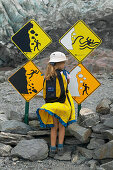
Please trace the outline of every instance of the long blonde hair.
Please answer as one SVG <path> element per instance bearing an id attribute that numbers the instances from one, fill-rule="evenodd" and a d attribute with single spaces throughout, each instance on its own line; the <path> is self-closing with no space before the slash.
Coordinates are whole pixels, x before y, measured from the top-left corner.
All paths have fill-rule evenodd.
<path id="1" fill-rule="evenodd" d="M 45 74 L 45 78 L 46 80 L 50 80 L 50 77 L 56 77 L 57 75 L 56 71 L 54 70 L 58 69 L 62 69 L 60 68 L 61 62 L 58 62 L 57 64 L 56 62 L 54 66 L 49 63 L 48 63 Z"/>

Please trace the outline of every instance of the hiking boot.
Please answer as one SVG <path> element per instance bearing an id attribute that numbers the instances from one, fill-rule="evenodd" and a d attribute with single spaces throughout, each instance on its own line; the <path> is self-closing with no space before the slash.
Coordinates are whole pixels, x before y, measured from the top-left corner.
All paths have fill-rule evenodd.
<path id="1" fill-rule="evenodd" d="M 64 148 L 63 144 L 58 144 L 57 154 L 60 156 L 63 156 L 64 152 Z"/>
<path id="2" fill-rule="evenodd" d="M 51 147 L 50 146 L 49 157 L 54 158 L 54 157 L 56 153 L 56 147 Z"/>

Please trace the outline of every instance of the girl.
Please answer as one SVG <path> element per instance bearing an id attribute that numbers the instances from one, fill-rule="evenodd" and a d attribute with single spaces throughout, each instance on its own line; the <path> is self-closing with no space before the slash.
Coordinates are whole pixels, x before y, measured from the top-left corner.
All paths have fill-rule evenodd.
<path id="1" fill-rule="evenodd" d="M 50 157 L 54 157 L 56 152 L 59 154 L 57 155 L 63 155 L 64 151 L 64 147 L 63 145 L 65 133 L 65 127 L 74 122 L 76 122 L 75 117 L 75 110 L 73 100 L 69 90 L 65 90 L 67 89 L 67 84 L 68 84 L 70 80 L 69 72 L 68 72 L 65 70 L 64 69 L 65 62 L 67 59 L 64 53 L 60 52 L 55 52 L 50 55 L 50 59 L 49 62 L 47 66 L 45 77 L 46 80 L 50 80 L 51 77 L 57 76 L 56 71 L 56 69 L 59 69 L 63 80 L 66 97 L 65 102 L 63 103 L 57 102 L 47 103 L 42 106 L 42 107 L 37 109 L 37 112 L 36 110 L 40 123 L 40 127 L 51 127 L 51 143 L 49 155 Z M 57 130 L 59 127 L 59 129 L 58 148 L 56 149 Z M 44 86 L 43 88 L 43 97 L 44 97 L 46 92 L 46 88 Z"/>

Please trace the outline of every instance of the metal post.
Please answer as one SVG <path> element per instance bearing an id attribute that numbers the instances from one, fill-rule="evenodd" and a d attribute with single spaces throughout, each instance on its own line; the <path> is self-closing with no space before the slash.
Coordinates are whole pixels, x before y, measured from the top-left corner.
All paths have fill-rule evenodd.
<path id="1" fill-rule="evenodd" d="M 78 104 L 78 116 L 79 118 L 79 114 L 81 109 L 81 104 Z"/>
<path id="2" fill-rule="evenodd" d="M 28 120 L 29 112 L 29 102 L 26 102 L 25 105 L 25 112 L 24 123 L 28 124 Z"/>

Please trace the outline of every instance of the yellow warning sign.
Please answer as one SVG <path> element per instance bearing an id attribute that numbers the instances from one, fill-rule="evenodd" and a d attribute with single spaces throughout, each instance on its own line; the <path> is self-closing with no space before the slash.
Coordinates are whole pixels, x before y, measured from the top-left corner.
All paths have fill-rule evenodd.
<path id="1" fill-rule="evenodd" d="M 52 41 L 51 39 L 47 34 L 40 26 L 35 20 L 31 20 L 26 24 L 18 31 L 11 37 L 12 42 L 16 45 L 25 56 L 30 60 L 32 60 L 34 58 L 49 45 Z"/>
<path id="2" fill-rule="evenodd" d="M 28 103 L 34 96 L 36 96 L 43 88 L 43 83 L 44 77 L 40 70 L 38 69 L 32 61 L 29 61 L 8 79 L 9 81 L 16 89 L 24 98 Z"/>
<path id="3" fill-rule="evenodd" d="M 81 61 L 86 57 L 96 48 L 100 45 L 102 41 L 101 40 L 85 23 L 81 20 L 80 20 L 72 26 L 60 39 L 59 41 L 62 46 L 69 52 L 79 61 Z"/>
<path id="4" fill-rule="evenodd" d="M 68 86 L 69 88 L 69 90 L 74 100 L 79 104 L 81 103 L 92 93 L 100 86 L 100 82 L 97 80 L 96 79 L 82 64 L 78 64 L 77 66 L 73 68 L 70 72 L 70 76 L 71 76 L 70 82 Z"/>

